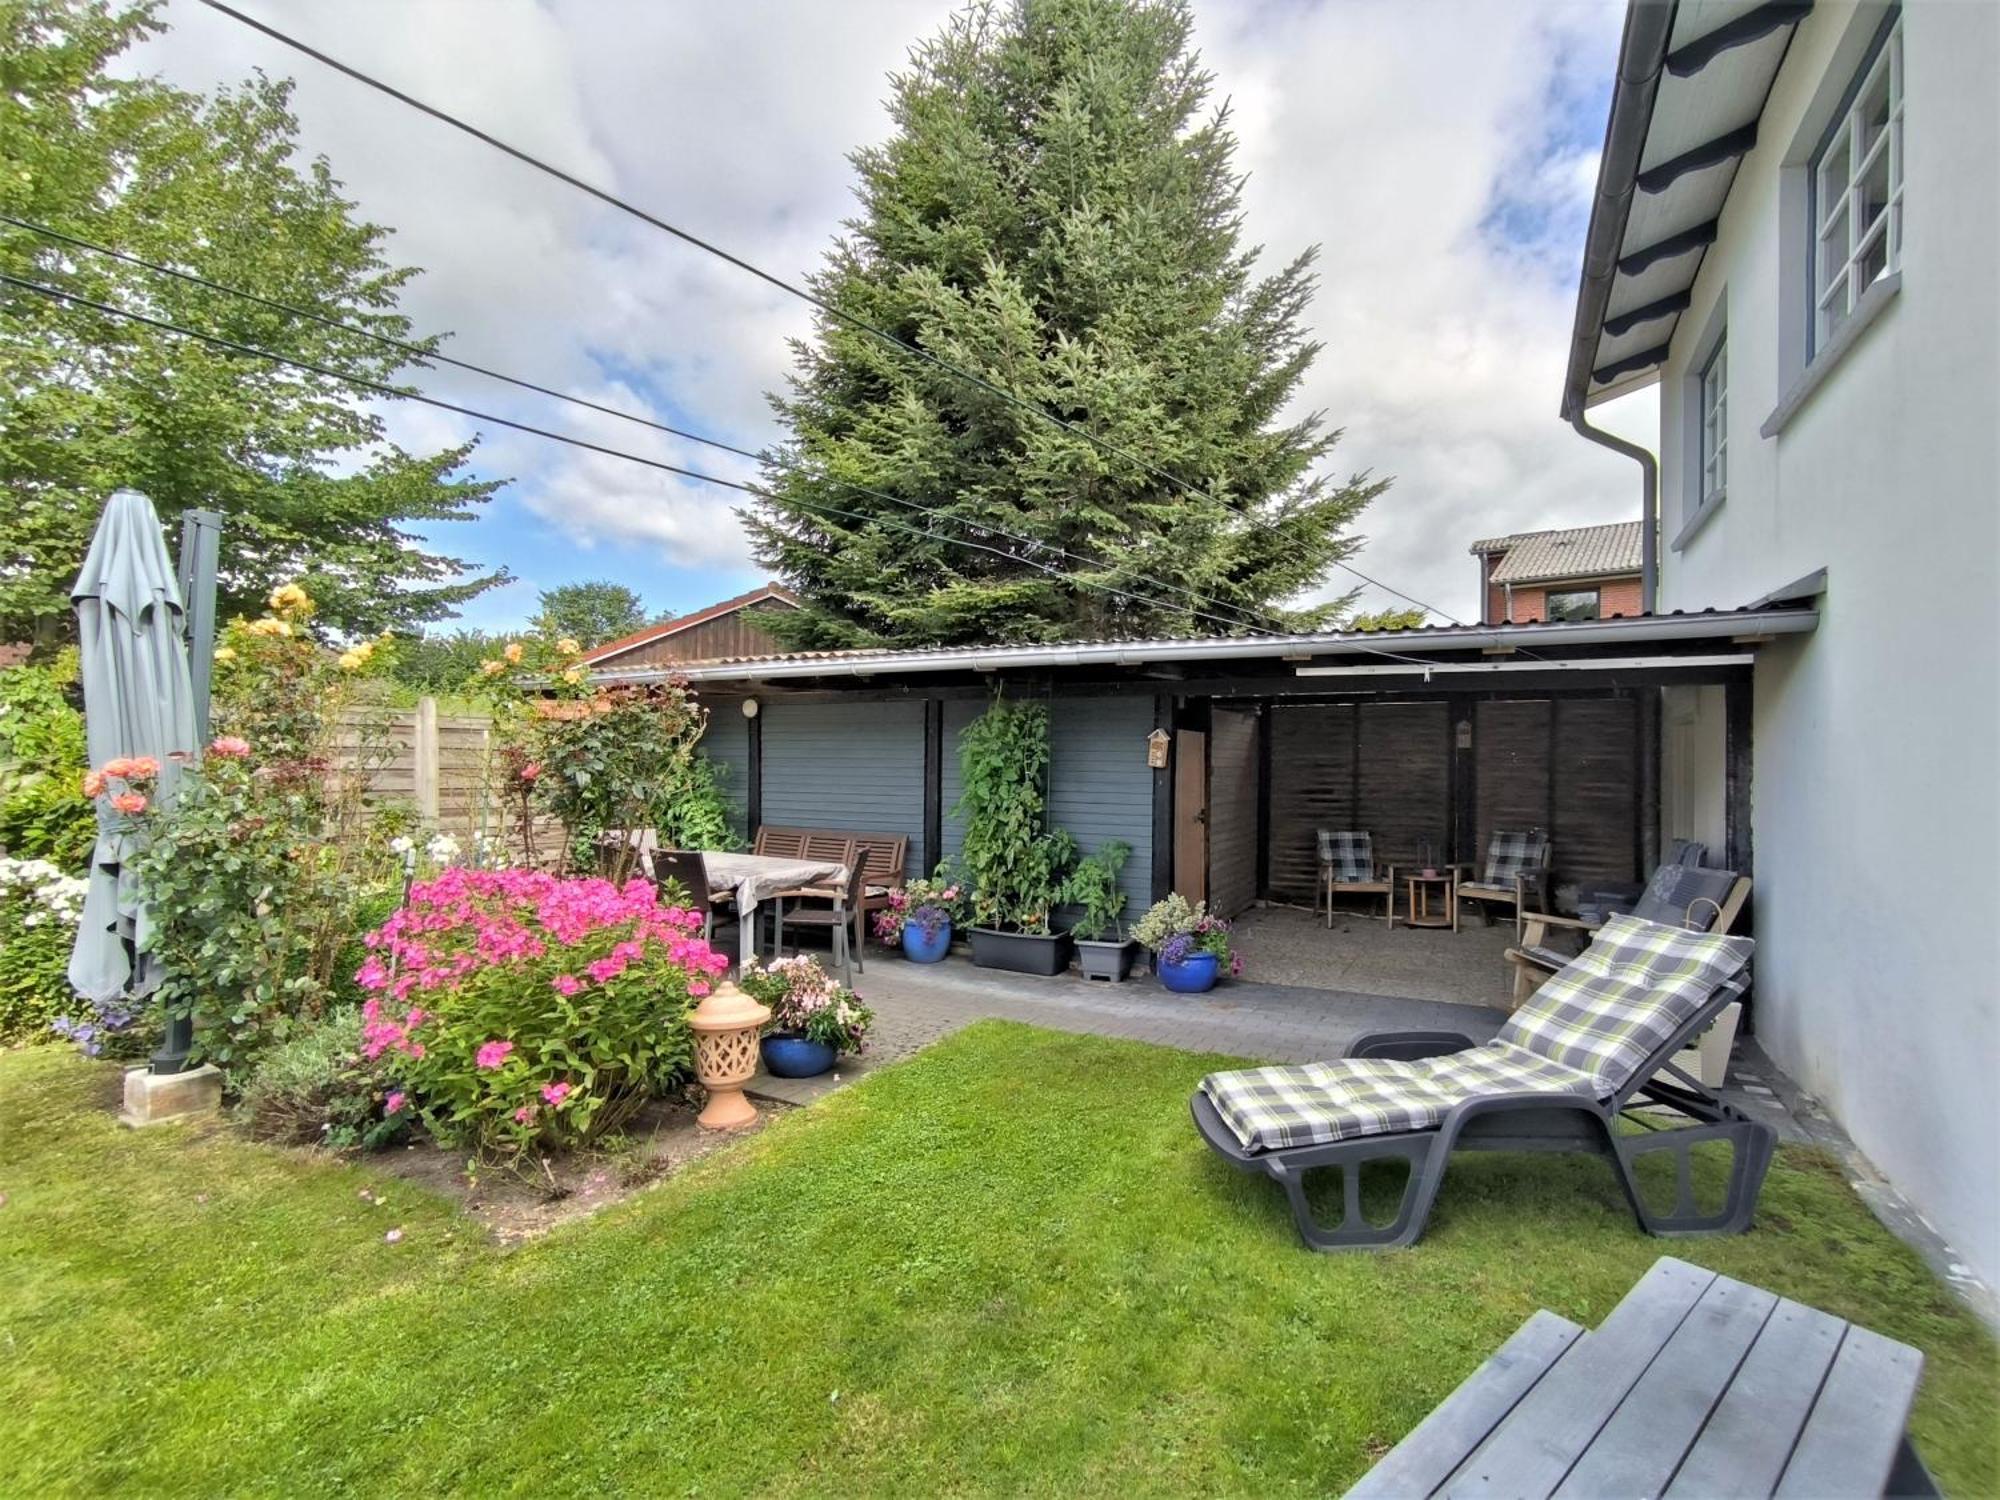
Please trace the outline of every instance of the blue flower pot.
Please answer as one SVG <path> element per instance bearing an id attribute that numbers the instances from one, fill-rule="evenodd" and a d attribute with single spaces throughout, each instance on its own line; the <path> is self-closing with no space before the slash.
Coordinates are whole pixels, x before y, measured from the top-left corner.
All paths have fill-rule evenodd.
<path id="1" fill-rule="evenodd" d="M 1195 953 L 1177 963 L 1161 959 L 1156 966 L 1161 983 L 1169 990 L 1184 993 L 1198 993 L 1210 990 L 1218 980 L 1218 959 L 1213 953 Z"/>
<path id="2" fill-rule="evenodd" d="M 917 963 L 937 963 L 948 954 L 952 939 L 952 925 L 948 919 L 937 925 L 928 938 L 917 923 L 905 922 L 901 940 L 903 950 L 907 958 Z"/>
<path id="3" fill-rule="evenodd" d="M 835 1065 L 838 1055 L 833 1047 L 798 1035 L 775 1034 L 763 1037 L 759 1045 L 765 1070 L 774 1076 L 789 1078 L 809 1078 L 829 1072 Z"/>

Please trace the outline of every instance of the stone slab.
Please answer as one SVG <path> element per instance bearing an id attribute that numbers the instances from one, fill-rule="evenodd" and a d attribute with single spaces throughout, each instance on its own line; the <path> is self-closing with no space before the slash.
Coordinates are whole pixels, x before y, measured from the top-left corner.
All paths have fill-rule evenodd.
<path id="1" fill-rule="evenodd" d="M 215 1066 L 205 1065 L 175 1074 L 154 1074 L 142 1067 L 128 1070 L 124 1076 L 124 1106 L 119 1115 L 121 1124 L 137 1128 L 218 1114 L 222 1097 L 223 1075 Z"/>

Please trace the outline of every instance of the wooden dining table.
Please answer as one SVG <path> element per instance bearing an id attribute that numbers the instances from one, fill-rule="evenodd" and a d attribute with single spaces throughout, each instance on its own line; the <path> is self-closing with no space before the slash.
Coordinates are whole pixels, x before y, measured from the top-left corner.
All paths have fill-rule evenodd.
<path id="1" fill-rule="evenodd" d="M 702 856 L 708 877 L 710 898 L 729 897 L 735 901 L 739 924 L 740 963 L 747 964 L 755 957 L 755 910 L 761 901 L 777 895 L 808 889 L 835 895 L 843 892 L 849 870 L 840 862 L 703 850 Z"/>

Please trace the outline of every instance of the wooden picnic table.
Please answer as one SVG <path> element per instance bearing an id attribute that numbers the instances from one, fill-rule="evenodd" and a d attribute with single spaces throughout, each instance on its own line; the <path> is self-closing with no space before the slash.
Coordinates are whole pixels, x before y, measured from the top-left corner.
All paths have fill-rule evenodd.
<path id="1" fill-rule="evenodd" d="M 1672 1497 L 1699 1500 L 1727 1496 L 1867 1497 L 1938 1494 L 1905 1434 L 1924 1359 L 1919 1351 L 1823 1312 L 1670 1257 L 1662 1257 L 1593 1333 L 1546 1310 L 1537 1313 L 1348 1492 L 1349 1496 Z"/>

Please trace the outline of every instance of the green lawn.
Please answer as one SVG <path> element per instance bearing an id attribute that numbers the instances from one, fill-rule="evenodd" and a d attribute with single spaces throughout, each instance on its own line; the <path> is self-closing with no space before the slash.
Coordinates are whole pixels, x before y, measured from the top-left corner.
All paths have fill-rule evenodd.
<path id="1" fill-rule="evenodd" d="M 1802 1299 L 1918 1345 L 1930 1356 L 1916 1424 L 1920 1446 L 1949 1489 L 1976 1495 L 1998 1490 L 1995 1346 L 1816 1155 L 1787 1153 L 1772 1172 L 1755 1234 L 1663 1244 L 1638 1234 L 1599 1162 L 1474 1156 L 1455 1166 L 1425 1242 L 1411 1251 L 1327 1258 L 1299 1248 L 1276 1190 L 1213 1161 L 1186 1121 L 1185 1095 L 1217 1058 L 987 1022 L 833 1097 L 599 1217 L 504 1253 L 445 1205 L 365 1169 L 317 1164 L 218 1132 L 120 1132 L 103 1107 L 110 1071 L 43 1048 L 0 1060 L 0 1493 L 539 1493 L 1338 1492 L 1539 1306 L 1594 1326 L 1663 1249 Z"/>

